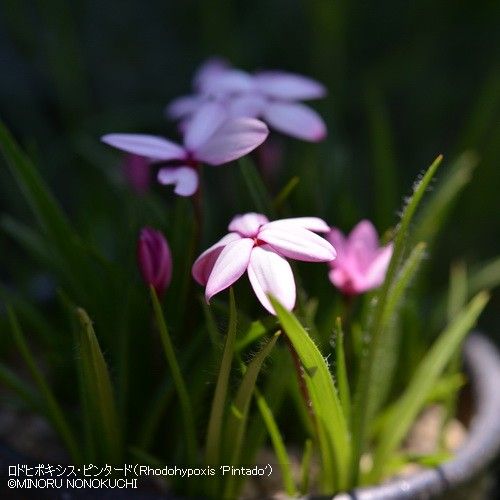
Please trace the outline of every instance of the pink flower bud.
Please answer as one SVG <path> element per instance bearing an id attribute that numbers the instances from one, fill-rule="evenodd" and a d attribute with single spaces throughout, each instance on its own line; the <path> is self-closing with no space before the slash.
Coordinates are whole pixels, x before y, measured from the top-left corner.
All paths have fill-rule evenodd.
<path id="1" fill-rule="evenodd" d="M 142 276 L 146 284 L 154 287 L 158 297 L 162 297 L 170 283 L 172 275 L 172 258 L 170 249 L 167 241 L 161 232 L 146 226 L 141 230 L 138 241 L 137 252 L 138 265 Z"/>

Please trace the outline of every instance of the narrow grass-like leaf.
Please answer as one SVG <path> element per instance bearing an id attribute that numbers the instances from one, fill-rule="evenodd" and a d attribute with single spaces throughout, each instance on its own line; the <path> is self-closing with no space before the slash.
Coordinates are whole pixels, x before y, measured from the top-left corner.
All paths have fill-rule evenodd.
<path id="1" fill-rule="evenodd" d="M 500 256 L 494 259 L 473 269 L 470 273 L 469 280 L 469 285 L 470 293 L 476 293 L 480 290 L 485 289 L 491 289 L 500 286 Z"/>
<path id="2" fill-rule="evenodd" d="M 304 495 L 308 493 L 309 489 L 309 484 L 311 469 L 311 465 L 313 453 L 313 443 L 311 439 L 306 439 L 305 443 L 303 455 L 301 463 L 301 471 L 300 475 L 301 479 L 300 486 L 300 493 Z"/>
<path id="3" fill-rule="evenodd" d="M 165 355 L 179 399 L 184 427 L 188 460 L 190 465 L 197 464 L 197 456 L 196 433 L 195 429 L 192 405 L 186 383 L 182 374 L 166 324 L 162 309 L 154 288 L 151 284 L 150 292 L 153 308 Z"/>
<path id="4" fill-rule="evenodd" d="M 236 352 L 240 352 L 251 344 L 262 338 L 269 330 L 261 321 L 258 320 L 251 323 L 250 324 L 245 332 L 241 334 L 239 339 L 236 344 Z"/>
<path id="5" fill-rule="evenodd" d="M 227 335 L 214 394 L 211 409 L 207 433 L 207 437 L 205 455 L 205 461 L 207 465 L 217 466 L 220 460 L 221 438 L 221 432 L 226 401 L 229 378 L 234 354 L 237 320 L 237 315 L 235 299 L 233 290 L 230 287 L 230 303 L 229 322 Z"/>
<path id="6" fill-rule="evenodd" d="M 53 393 L 36 363 L 33 355 L 29 348 L 14 311 L 8 307 L 8 315 L 12 333 L 16 344 L 24 361 L 42 396 L 44 405 L 43 406 L 44 411 L 66 446 L 73 460 L 77 463 L 82 463 L 82 459 L 76 438 L 64 415 L 64 414 Z"/>
<path id="7" fill-rule="evenodd" d="M 248 365 L 231 407 L 226 430 L 226 449 L 228 453 L 228 465 L 237 465 L 239 462 L 245 434 L 250 404 L 253 395 L 257 377 L 262 367 L 264 361 L 272 350 L 281 332 L 277 332 L 255 356 Z M 235 498 L 237 497 L 234 487 L 236 480 L 235 475 L 230 475 L 224 487 L 224 498 Z"/>
<path id="8" fill-rule="evenodd" d="M 109 371 L 91 321 L 85 310 L 77 307 L 76 312 L 80 327 L 79 338 L 79 350 L 83 390 L 89 414 L 93 416 L 92 429 L 95 449 L 100 450 L 102 454 L 101 459 L 115 464 L 123 460 L 120 426 Z"/>
<path id="9" fill-rule="evenodd" d="M 274 217 L 274 209 L 272 201 L 259 173 L 256 167 L 248 157 L 243 157 L 238 160 L 239 166 L 250 195 L 256 209 L 261 213 L 271 217 Z"/>
<path id="10" fill-rule="evenodd" d="M 375 306 L 370 320 L 368 333 L 369 343 L 366 355 L 362 360 L 355 396 L 353 411 L 353 455 L 351 480 L 356 484 L 359 473 L 359 463 L 361 455 L 366 446 L 367 434 L 370 423 L 373 419 L 378 397 L 372 389 L 372 380 L 376 372 L 381 370 L 375 362 L 380 349 L 380 345 L 384 345 L 383 333 L 391 331 L 383 327 L 386 323 L 389 310 L 386 306 L 390 291 L 397 279 L 399 267 L 405 251 L 408 230 L 418 206 L 439 166 L 442 160 L 442 156 L 438 156 L 428 169 L 421 179 L 414 187 L 414 192 L 405 207 L 396 234 L 393 249 L 393 253 L 384 282 L 375 297 Z"/>
<path id="11" fill-rule="evenodd" d="M 286 449 L 284 441 L 271 409 L 266 400 L 259 390 L 255 387 L 255 398 L 261 415 L 272 443 L 281 472 L 285 492 L 290 496 L 295 496 L 297 492 L 293 478 L 293 474 L 291 468 L 291 462 Z"/>
<path id="12" fill-rule="evenodd" d="M 489 299 L 488 293 L 482 292 L 474 297 L 471 301 L 440 335 L 419 365 L 407 388 L 398 401 L 395 409 L 391 414 L 380 437 L 379 443 L 374 455 L 374 465 L 370 478 L 375 481 L 380 477 L 391 454 L 397 447 L 405 436 L 424 404 L 426 399 L 461 342 L 473 326 Z"/>
<path id="13" fill-rule="evenodd" d="M 288 182 L 282 189 L 274 199 L 273 204 L 275 210 L 279 210 L 283 205 L 300 182 L 300 178 L 297 176 L 293 176 Z"/>
<path id="14" fill-rule="evenodd" d="M 351 456 L 350 439 L 342 408 L 332 377 L 325 360 L 316 346 L 296 317 L 272 297 L 270 297 L 273 306 L 284 329 L 304 368 L 304 376 L 309 394 L 315 418 L 316 430 L 322 463 L 322 489 L 324 493 L 330 493 L 347 488 L 349 483 L 349 467 Z"/>
<path id="15" fill-rule="evenodd" d="M 40 409 L 41 404 L 38 396 L 34 390 L 25 382 L 20 378 L 8 367 L 1 363 L 0 364 L 0 383 L 17 394 L 22 399 L 32 408 Z"/>
<path id="16" fill-rule="evenodd" d="M 338 389 L 340 401 L 343 409 L 346 422 L 349 423 L 351 414 L 351 400 L 347 369 L 345 360 L 344 339 L 344 334 L 342 326 L 342 321 L 340 317 L 337 316 L 335 328 L 335 377 Z"/>
<path id="17" fill-rule="evenodd" d="M 442 226 L 445 219 L 451 208 L 453 203 L 464 188 L 471 180 L 473 171 L 479 162 L 477 155 L 471 152 L 466 152 L 461 155 L 457 159 L 435 189 L 420 213 L 414 229 L 412 233 L 412 242 L 425 241 L 429 246 Z"/>

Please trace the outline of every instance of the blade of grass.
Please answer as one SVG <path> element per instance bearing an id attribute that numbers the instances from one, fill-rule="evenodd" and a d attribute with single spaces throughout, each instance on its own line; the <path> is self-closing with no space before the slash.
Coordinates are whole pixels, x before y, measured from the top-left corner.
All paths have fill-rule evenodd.
<path id="1" fill-rule="evenodd" d="M 76 308 L 76 315 L 79 325 L 79 344 L 81 379 L 86 406 L 93 421 L 91 426 L 94 442 L 94 449 L 102 451 L 102 460 L 115 464 L 123 460 L 120 424 L 109 371 L 94 330 L 91 319 L 83 308 Z"/>
<path id="2" fill-rule="evenodd" d="M 270 297 L 273 306 L 289 340 L 293 346 L 304 368 L 304 377 L 311 400 L 312 409 L 315 417 L 316 431 L 322 462 L 322 490 L 327 493 L 347 488 L 349 481 L 349 467 L 351 455 L 350 440 L 348 431 L 342 408 L 331 374 L 324 358 L 297 318 L 272 297 Z"/>
<path id="3" fill-rule="evenodd" d="M 459 345 L 475 323 L 477 319 L 489 300 L 488 292 L 480 292 L 469 303 L 454 320 L 440 335 L 419 365 L 407 388 L 398 401 L 394 410 L 391 414 L 380 437 L 374 456 L 374 465 L 370 476 L 370 480 L 376 480 L 380 477 L 389 458 L 405 436 L 417 415 L 422 408 L 427 398 Z"/>
<path id="4" fill-rule="evenodd" d="M 313 453 L 313 443 L 311 439 L 307 439 L 305 442 L 304 451 L 301 463 L 301 471 L 300 475 L 301 479 L 300 484 L 300 493 L 305 496 L 309 490 L 310 475 L 311 465 Z"/>
<path id="5" fill-rule="evenodd" d="M 24 361 L 29 369 L 30 373 L 42 396 L 44 404 L 44 411 L 63 441 L 75 463 L 82 463 L 82 458 L 79 449 L 77 441 L 73 432 L 65 417 L 63 412 L 42 373 L 37 366 L 32 353 L 29 348 L 14 311 L 9 306 L 7 310 L 12 333 L 16 344 Z"/>
<path id="6" fill-rule="evenodd" d="M 349 424 L 351 416 L 351 401 L 349 384 L 345 359 L 344 340 L 344 334 L 342 326 L 342 321 L 340 317 L 337 316 L 335 330 L 335 352 L 336 356 L 335 361 L 335 379 L 337 383 L 340 401 L 343 409 L 346 422 Z"/>
<path id="7" fill-rule="evenodd" d="M 287 183 L 273 200 L 273 205 L 274 209 L 278 211 L 283 205 L 300 182 L 300 178 L 297 176 L 293 176 Z"/>
<path id="8" fill-rule="evenodd" d="M 257 377 L 262 367 L 264 361 L 272 350 L 281 332 L 277 332 L 273 336 L 255 356 L 248 365 L 231 407 L 225 434 L 227 438 L 225 449 L 229 452 L 227 464 L 231 465 L 238 465 L 243 444 L 251 399 L 253 395 Z M 237 498 L 237 493 L 234 488 L 236 481 L 236 476 L 230 475 L 227 480 L 224 487 L 224 498 Z"/>
<path id="9" fill-rule="evenodd" d="M 154 287 L 150 285 L 150 293 L 154 312 L 162 343 L 167 362 L 169 366 L 180 403 L 185 434 L 188 462 L 192 465 L 197 463 L 197 452 L 196 435 L 192 405 L 186 383 L 182 375 L 172 342 L 166 324 L 162 309 L 155 291 Z"/>
<path id="10" fill-rule="evenodd" d="M 393 253 L 383 285 L 376 294 L 375 306 L 370 320 L 368 333 L 369 343 L 367 351 L 361 362 L 360 372 L 356 389 L 353 410 L 353 454 L 351 474 L 351 479 L 354 485 L 358 482 L 360 457 L 366 446 L 367 437 L 369 424 L 373 419 L 376 408 L 377 399 L 372 389 L 372 379 L 375 372 L 379 369 L 375 363 L 376 358 L 379 352 L 379 345 L 384 343 L 383 334 L 389 330 L 384 328 L 384 324 L 387 320 L 387 312 L 386 303 L 389 297 L 389 293 L 395 282 L 400 264 L 404 254 L 408 231 L 410 224 L 424 194 L 442 161 L 442 156 L 438 156 L 428 169 L 419 182 L 415 184 L 413 194 L 405 206 L 397 231 L 393 247 Z"/>
<path id="11" fill-rule="evenodd" d="M 17 394 L 22 399 L 32 408 L 40 409 L 41 405 L 37 394 L 29 385 L 20 378 L 9 368 L 2 363 L 0 363 L 0 383 Z"/>
<path id="12" fill-rule="evenodd" d="M 255 387 L 255 396 L 258 408 L 264 422 L 276 455 L 281 472 L 284 489 L 287 494 L 292 497 L 298 493 L 293 479 L 293 474 L 291 468 L 291 462 L 287 452 L 285 444 L 271 409 L 266 400 L 259 390 Z"/>

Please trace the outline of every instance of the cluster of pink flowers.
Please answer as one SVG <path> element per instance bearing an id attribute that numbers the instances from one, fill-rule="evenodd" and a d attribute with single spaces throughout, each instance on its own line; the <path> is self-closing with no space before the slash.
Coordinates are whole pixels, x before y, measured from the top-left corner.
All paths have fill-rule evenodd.
<path id="1" fill-rule="evenodd" d="M 268 298 L 269 293 L 277 298 L 288 311 L 294 309 L 296 298 L 296 288 L 293 273 L 287 258 L 307 262 L 328 262 L 331 269 L 329 276 L 332 283 L 346 295 L 357 295 L 378 287 L 383 282 L 392 253 L 392 244 L 380 247 L 375 229 L 369 221 L 363 220 L 355 227 L 347 238 L 336 228 L 331 228 L 320 218 L 306 217 L 283 219 L 270 222 L 263 214 L 247 213 L 233 218 L 228 227 L 229 233 L 201 254 L 194 263 L 192 269 L 193 278 L 205 288 L 205 296 L 207 303 L 215 295 L 231 286 L 246 272 L 256 296 L 266 310 L 274 314 L 273 308 Z M 159 295 L 163 294 L 171 278 L 172 262 L 168 245 L 164 237 L 157 231 L 147 228 L 141 232 L 138 248 L 139 266 L 145 282 L 153 286 Z M 326 234 L 327 239 L 323 238 L 315 233 Z"/>
<path id="2" fill-rule="evenodd" d="M 168 117 L 181 120 L 182 145 L 161 137 L 144 134 L 113 133 L 102 136 L 102 141 L 130 155 L 124 165 L 126 175 L 135 190 L 140 193 L 146 189 L 150 173 L 142 174 L 141 167 L 148 170 L 152 163 L 161 164 L 156 180 L 162 185 L 174 185 L 174 192 L 181 196 L 191 196 L 197 191 L 199 183 L 199 168 L 204 164 L 215 166 L 226 164 L 251 152 L 266 140 L 269 132 L 266 122 L 275 129 L 302 139 L 316 141 L 326 137 L 326 127 L 320 116 L 314 110 L 296 101 L 322 97 L 325 93 L 324 86 L 310 79 L 299 75 L 276 71 L 259 72 L 253 75 L 231 67 L 224 61 L 213 59 L 203 64 L 196 74 L 194 84 L 197 94 L 177 99 L 168 107 Z"/>

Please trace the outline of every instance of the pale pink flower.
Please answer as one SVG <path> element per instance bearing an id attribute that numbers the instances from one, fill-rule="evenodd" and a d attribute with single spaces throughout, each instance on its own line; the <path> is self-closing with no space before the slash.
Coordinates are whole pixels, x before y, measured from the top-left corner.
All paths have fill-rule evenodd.
<path id="1" fill-rule="evenodd" d="M 247 154 L 261 144 L 266 138 L 268 134 L 267 126 L 261 121 L 251 118 L 243 118 L 227 119 L 223 107 L 217 103 L 210 103 L 202 108 L 190 122 L 184 134 L 184 145 L 180 145 L 161 137 L 143 134 L 124 134 L 118 133 L 108 134 L 102 137 L 102 141 L 121 150 L 148 158 L 152 162 L 164 162 L 170 165 L 160 168 L 157 179 L 160 183 L 166 185 L 173 184 L 175 193 L 181 196 L 191 196 L 197 191 L 199 181 L 198 170 L 201 164 L 206 164 L 214 166 L 225 164 Z"/>
<path id="2" fill-rule="evenodd" d="M 193 86 L 196 94 L 181 97 L 173 101 L 167 108 L 167 115 L 174 119 L 189 120 L 208 103 L 217 102 L 223 104 L 227 117 L 248 117 L 261 118 L 271 127 L 283 133 L 300 139 L 317 142 L 326 137 L 326 125 L 317 112 L 298 101 L 320 98 L 326 95 L 326 87 L 311 79 L 297 74 L 280 71 L 263 71 L 252 74 L 229 66 L 224 60 L 212 59 L 202 65 L 195 76 Z"/>
<path id="3" fill-rule="evenodd" d="M 197 282 L 205 287 L 205 297 L 207 302 L 216 294 L 229 287 L 247 271 L 251 285 L 259 301 L 270 313 L 275 314 L 267 295 L 272 293 L 289 311 L 294 308 L 296 297 L 296 288 L 293 274 L 287 258 L 310 262 L 330 262 L 335 258 L 336 252 L 332 245 L 326 240 L 313 232 L 326 232 L 330 229 L 323 220 L 315 217 L 308 217 L 284 219 L 271 222 L 263 215 L 255 213 L 247 213 L 233 218 L 228 228 L 230 232 L 198 257 L 192 268 L 192 275 Z"/>
<path id="4" fill-rule="evenodd" d="M 155 289 L 157 296 L 161 298 L 171 281 L 172 273 L 172 258 L 170 248 L 166 239 L 160 231 L 148 227 L 141 229 L 137 245 L 137 260 L 140 271 L 144 281 L 147 285 L 151 285 Z"/>
<path id="5" fill-rule="evenodd" d="M 380 246 L 376 230 L 371 222 L 367 220 L 361 220 L 346 238 L 338 228 L 332 228 L 327 237 L 337 251 L 337 259 L 329 264 L 331 268 L 329 275 L 330 281 L 346 295 L 357 295 L 379 287 L 383 283 L 392 254 L 393 248 L 392 242 L 384 246 Z"/>

